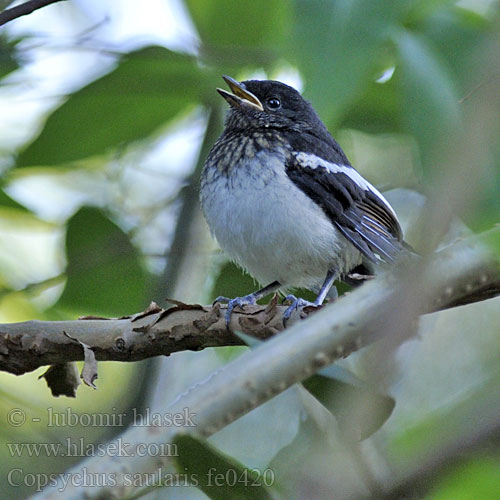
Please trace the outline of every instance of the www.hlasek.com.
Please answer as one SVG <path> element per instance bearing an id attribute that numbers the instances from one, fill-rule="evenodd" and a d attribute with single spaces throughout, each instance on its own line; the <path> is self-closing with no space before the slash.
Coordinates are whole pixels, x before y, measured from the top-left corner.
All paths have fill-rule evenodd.
<path id="1" fill-rule="evenodd" d="M 62 492 L 68 487 L 114 487 L 118 485 L 126 487 L 142 488 L 156 486 L 175 487 L 196 486 L 203 485 L 210 488 L 214 488 L 226 486 L 233 487 L 238 486 L 253 487 L 272 486 L 275 481 L 275 475 L 273 470 L 269 468 L 264 470 L 256 469 L 246 469 L 238 470 L 230 468 L 218 473 L 216 468 L 209 469 L 206 474 L 189 473 L 177 473 L 167 472 L 160 468 L 151 473 L 93 473 L 84 468 L 78 473 L 28 473 L 19 467 L 10 470 L 7 476 L 8 485 L 16 487 L 25 486 L 31 488 L 38 492 L 47 487 L 57 488 L 58 492 Z"/>
<path id="2" fill-rule="evenodd" d="M 125 442 L 120 438 L 113 442 L 107 443 L 97 443 L 87 442 L 82 438 L 75 439 L 67 438 L 62 443 L 6 443 L 11 457 L 19 457 L 23 456 L 34 457 L 94 457 L 98 456 L 121 457 L 167 457 L 178 456 L 178 448 L 176 444 L 172 443 L 139 443 L 132 446 L 131 443 Z"/>

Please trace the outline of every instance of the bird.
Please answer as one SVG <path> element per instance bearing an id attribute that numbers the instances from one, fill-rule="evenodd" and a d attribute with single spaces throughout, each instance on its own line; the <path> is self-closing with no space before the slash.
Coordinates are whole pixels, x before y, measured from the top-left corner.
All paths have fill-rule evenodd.
<path id="1" fill-rule="evenodd" d="M 212 234 L 228 256 L 264 286 L 260 289 L 242 297 L 218 297 L 215 302 L 228 303 L 225 319 L 228 328 L 234 307 L 243 308 L 276 291 L 287 292 L 296 288 L 305 288 L 317 293 L 313 303 L 289 293 L 284 299 L 290 304 L 283 315 L 284 325 L 296 309 L 308 306 L 320 307 L 328 294 L 336 296 L 335 280 L 349 281 L 350 273 L 370 274 L 376 266 L 393 263 L 409 251 L 396 213 L 384 196 L 355 170 L 340 146 L 330 133 L 311 104 L 293 87 L 275 80 L 248 80 L 240 82 L 228 76 L 222 76 L 230 90 L 216 89 L 229 105 L 222 133 L 211 149 L 203 166 L 200 185 L 200 200 L 202 211 Z"/>

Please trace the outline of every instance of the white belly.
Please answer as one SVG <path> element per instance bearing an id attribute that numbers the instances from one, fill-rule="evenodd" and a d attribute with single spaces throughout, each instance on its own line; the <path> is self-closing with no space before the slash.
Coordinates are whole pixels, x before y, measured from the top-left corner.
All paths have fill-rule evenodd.
<path id="1" fill-rule="evenodd" d="M 333 270 L 339 275 L 361 263 L 361 255 L 337 230 L 317 205 L 288 179 L 284 170 L 282 157 L 277 153 L 273 156 L 258 153 L 251 161 L 234 167 L 230 177 L 220 176 L 214 182 L 210 182 L 210 173 L 203 184 L 201 196 L 204 213 L 211 230 L 225 252 L 264 285 L 276 280 L 286 287 L 302 287 L 317 289 L 323 282 L 328 270 Z"/>

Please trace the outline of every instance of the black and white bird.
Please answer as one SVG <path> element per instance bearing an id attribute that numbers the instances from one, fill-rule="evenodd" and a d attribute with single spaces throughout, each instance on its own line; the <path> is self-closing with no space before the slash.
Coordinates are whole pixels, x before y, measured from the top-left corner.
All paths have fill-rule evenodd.
<path id="1" fill-rule="evenodd" d="M 231 299 L 217 298 L 229 302 L 225 320 L 228 325 L 234 307 L 254 304 L 262 297 L 279 289 L 306 288 L 318 293 L 313 304 L 292 295 L 286 296 L 291 303 L 284 315 L 285 322 L 297 307 L 322 304 L 336 279 L 342 279 L 359 266 L 393 262 L 408 250 L 396 214 L 384 196 L 354 169 L 339 145 L 330 134 L 311 105 L 293 88 L 280 82 L 252 80 L 242 82 L 223 76 L 231 91 L 216 89 L 230 105 L 223 132 L 209 153 L 202 173 L 200 197 L 202 209 L 211 231 L 224 251 L 266 287 L 248 295 Z"/>

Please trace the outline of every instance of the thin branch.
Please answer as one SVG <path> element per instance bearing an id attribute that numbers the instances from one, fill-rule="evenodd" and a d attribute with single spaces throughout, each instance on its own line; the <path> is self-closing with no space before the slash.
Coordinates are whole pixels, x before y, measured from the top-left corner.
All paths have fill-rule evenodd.
<path id="1" fill-rule="evenodd" d="M 59 2 L 65 0 L 31 0 L 15 7 L 10 8 L 5 10 L 0 13 L 0 26 L 5 24 L 13 20 L 22 16 L 31 14 L 34 11 L 53 3 Z"/>

